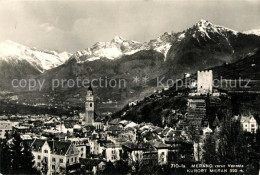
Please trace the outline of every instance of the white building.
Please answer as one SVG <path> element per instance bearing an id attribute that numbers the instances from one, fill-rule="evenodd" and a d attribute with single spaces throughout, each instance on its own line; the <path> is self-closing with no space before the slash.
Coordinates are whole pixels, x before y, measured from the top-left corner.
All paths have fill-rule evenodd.
<path id="1" fill-rule="evenodd" d="M 92 154 L 96 155 L 100 154 L 100 145 L 97 140 L 89 140 L 90 152 Z"/>
<path id="2" fill-rule="evenodd" d="M 254 115 L 249 115 L 251 116 L 242 116 L 240 120 L 241 123 L 244 131 L 250 132 L 252 133 L 256 133 L 258 126 L 257 122 L 253 116 Z"/>
<path id="3" fill-rule="evenodd" d="M 87 147 L 89 147 L 88 139 L 86 138 L 70 138 L 67 140 L 69 140 L 73 143 L 74 143 L 77 148 L 79 151 L 79 158 L 86 158 L 87 156 Z"/>
<path id="4" fill-rule="evenodd" d="M 79 163 L 79 152 L 75 145 L 74 144 L 70 142 L 58 141 L 49 141 L 45 140 L 35 139 L 32 144 L 31 146 L 32 148 L 32 152 L 35 158 L 35 164 L 36 168 L 42 172 L 47 174 L 50 175 L 57 173 L 64 172 L 74 166 Z"/>
<path id="5" fill-rule="evenodd" d="M 107 162 L 111 161 L 112 162 L 119 160 L 120 160 L 120 159 L 122 155 L 123 149 L 122 151 L 122 146 L 120 144 L 116 144 L 112 143 L 110 144 L 106 144 L 105 147 L 105 157 Z"/>
<path id="6" fill-rule="evenodd" d="M 211 128 L 210 130 L 209 124 L 208 126 L 202 129 L 203 135 L 206 136 L 213 132 Z"/>
<path id="7" fill-rule="evenodd" d="M 4 139 L 5 137 L 6 132 L 11 132 L 12 130 L 12 122 L 4 121 L 0 121 L 0 139 Z"/>
<path id="8" fill-rule="evenodd" d="M 137 102 L 135 101 L 131 101 L 133 102 L 129 102 L 128 106 L 129 104 L 129 108 L 130 107 L 136 106 L 137 104 Z"/>
<path id="9" fill-rule="evenodd" d="M 212 94 L 212 88 L 213 78 L 213 74 L 212 70 L 208 70 L 210 71 L 198 71 L 197 74 L 197 92 L 201 94 L 205 94 L 209 93 Z"/>
<path id="10" fill-rule="evenodd" d="M 169 146 L 165 144 L 158 142 L 154 141 L 156 142 L 149 142 L 140 144 L 136 144 L 128 142 L 123 144 L 122 149 L 123 147 L 123 152 L 127 154 L 129 158 L 129 163 L 138 162 L 136 161 L 147 162 L 154 161 L 161 165 L 169 163 L 168 162 L 168 158 Z"/>

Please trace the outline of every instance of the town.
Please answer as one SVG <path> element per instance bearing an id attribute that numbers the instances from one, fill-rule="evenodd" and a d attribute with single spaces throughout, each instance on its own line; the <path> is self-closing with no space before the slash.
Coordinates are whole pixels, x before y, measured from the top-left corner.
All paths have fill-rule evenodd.
<path id="1" fill-rule="evenodd" d="M 249 152 L 243 152 L 249 156 L 248 161 L 257 162 L 259 158 L 259 137 L 260 121 L 252 114 L 232 115 L 231 101 L 228 93 L 212 87 L 213 75 L 213 70 L 197 71 L 197 81 L 189 84 L 186 88 L 174 92 L 174 98 L 185 98 L 185 111 L 170 109 L 172 114 L 177 118 L 176 122 L 169 124 L 156 124 L 149 122 L 135 122 L 124 118 L 131 109 L 139 105 L 140 101 L 130 102 L 119 117 L 99 116 L 96 110 L 95 92 L 90 85 L 87 89 L 85 103 L 85 111 L 72 117 L 48 115 L 4 115 L 0 116 L 1 162 L 0 173 L 15 173 L 22 166 L 28 167 L 23 171 L 33 171 L 37 174 L 126 174 L 130 173 L 137 174 L 167 174 L 196 172 L 209 170 L 213 172 L 228 172 L 227 162 L 231 167 L 236 165 L 240 162 L 236 160 L 223 162 L 218 166 L 214 166 L 210 163 L 217 163 L 215 151 L 219 149 L 228 149 L 223 144 L 230 141 L 237 136 L 241 139 L 246 138 L 242 146 Z M 18 163 L 15 159 L 19 154 L 27 156 L 27 165 L 20 157 Z M 241 142 L 232 142 L 234 149 L 240 151 Z M 158 98 L 164 98 L 163 92 L 159 91 L 152 95 Z M 241 166 L 238 171 L 246 171 L 246 167 Z M 185 74 L 184 79 L 189 79 L 191 74 Z M 223 135 L 230 139 L 223 142 Z M 225 133 L 226 129 L 233 134 Z M 196 164 L 203 166 L 198 169 Z M 13 165 L 14 161 L 18 164 Z"/>

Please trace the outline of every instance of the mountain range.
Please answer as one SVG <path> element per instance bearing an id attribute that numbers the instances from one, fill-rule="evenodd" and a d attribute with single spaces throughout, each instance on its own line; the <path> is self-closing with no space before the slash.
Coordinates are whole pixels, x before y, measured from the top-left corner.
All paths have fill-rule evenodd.
<path id="1" fill-rule="evenodd" d="M 0 48 L 0 65 L 1 89 L 11 91 L 18 96 L 18 102 L 27 104 L 36 103 L 51 104 L 59 106 L 65 103 L 70 105 L 83 106 L 86 92 L 86 88 L 71 88 L 67 86 L 52 91 L 51 83 L 53 79 L 87 79 L 91 80 L 97 78 L 118 79 L 125 79 L 128 85 L 123 88 L 94 88 L 95 94 L 97 94 L 98 107 L 100 111 L 116 111 L 129 102 L 137 99 L 141 99 L 157 90 L 163 87 L 157 87 L 156 81 L 158 77 L 165 77 L 165 80 L 171 78 L 181 78 L 185 72 L 192 73 L 198 70 L 205 69 L 216 66 L 233 63 L 243 59 L 249 54 L 254 52 L 260 47 L 260 37 L 253 32 L 238 32 L 228 28 L 213 24 L 205 20 L 200 20 L 199 22 L 184 31 L 175 33 L 166 32 L 158 38 L 143 43 L 125 39 L 119 36 L 117 36 L 109 42 L 98 42 L 91 47 L 71 54 L 65 52 L 61 53 L 53 51 L 43 51 L 19 45 L 9 41 L 1 43 L 13 49 L 6 49 L 2 45 Z M 26 78 L 33 77 L 39 80 L 46 80 L 42 91 L 36 91 L 28 92 L 28 89 L 12 88 L 9 80 L 16 78 Z M 146 85 L 133 83 L 133 78 L 138 77 L 142 78 L 147 76 L 149 80 Z"/>

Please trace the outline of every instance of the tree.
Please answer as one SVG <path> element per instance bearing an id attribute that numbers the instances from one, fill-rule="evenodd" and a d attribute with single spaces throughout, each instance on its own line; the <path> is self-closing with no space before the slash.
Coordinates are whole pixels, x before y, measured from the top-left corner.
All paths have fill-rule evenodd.
<path id="1" fill-rule="evenodd" d="M 212 163 L 213 164 L 218 162 L 218 159 L 216 153 L 216 143 L 217 145 L 216 139 L 214 135 L 209 135 L 206 139 L 204 146 L 203 158 L 205 162 L 210 163 Z"/>
<path id="2" fill-rule="evenodd" d="M 20 172 L 22 169 L 22 140 L 19 133 L 18 132 L 14 132 L 13 137 L 11 141 L 10 147 L 10 151 L 11 155 L 10 154 L 11 160 L 11 166 L 10 168 L 12 173 Z"/>
<path id="3" fill-rule="evenodd" d="M 11 139 L 7 142 L 7 140 L 2 141 L 1 144 L 0 150 L 1 154 L 0 165 L 0 171 L 7 174 L 38 174 L 37 170 L 34 167 L 34 158 L 30 148 L 28 144 L 22 140 L 19 134 L 20 133 L 14 132 Z"/>
<path id="4" fill-rule="evenodd" d="M 6 130 L 5 132 L 5 136 L 6 140 L 9 140 L 10 136 L 9 132 Z"/>
<path id="5" fill-rule="evenodd" d="M 226 121 L 221 127 L 220 133 L 216 134 L 215 136 L 211 136 L 207 138 L 204 148 L 204 159 L 205 163 L 226 164 L 231 164 L 236 165 L 240 164 L 244 165 L 247 173 L 257 172 L 257 165 L 256 160 L 252 157 L 257 154 L 247 140 L 246 135 L 243 131 L 241 125 L 239 121 Z"/>
<path id="6" fill-rule="evenodd" d="M 119 160 L 115 162 L 115 167 L 118 173 L 124 175 L 122 174 L 127 174 L 129 172 L 130 168 L 127 162 L 122 160 Z"/>
<path id="7" fill-rule="evenodd" d="M 107 163 L 105 167 L 105 169 L 104 169 L 102 174 L 106 174 L 104 175 L 111 174 L 118 174 L 118 173 L 115 167 L 111 161 L 107 162 Z"/>
<path id="8" fill-rule="evenodd" d="M 5 139 L 0 142 L 0 172 L 4 174 L 8 174 L 10 171 L 11 161 L 10 156 L 10 152 L 9 147 L 7 143 L 7 140 Z"/>
<path id="9" fill-rule="evenodd" d="M 35 167 L 34 166 L 35 162 L 34 161 L 34 157 L 32 153 L 31 149 L 28 145 L 28 143 L 24 142 L 22 142 L 23 147 L 22 154 L 22 164 L 23 172 L 27 174 L 31 173 L 35 174 L 37 171 Z"/>

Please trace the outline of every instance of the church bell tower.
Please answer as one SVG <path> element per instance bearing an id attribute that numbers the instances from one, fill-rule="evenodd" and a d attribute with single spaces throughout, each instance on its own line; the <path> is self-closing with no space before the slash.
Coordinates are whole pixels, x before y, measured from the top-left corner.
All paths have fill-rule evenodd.
<path id="1" fill-rule="evenodd" d="M 92 85 L 90 85 L 87 91 L 85 106 L 85 121 L 86 125 L 93 125 L 94 121 L 94 97 L 93 90 L 91 86 Z"/>

